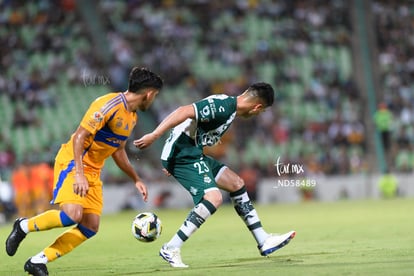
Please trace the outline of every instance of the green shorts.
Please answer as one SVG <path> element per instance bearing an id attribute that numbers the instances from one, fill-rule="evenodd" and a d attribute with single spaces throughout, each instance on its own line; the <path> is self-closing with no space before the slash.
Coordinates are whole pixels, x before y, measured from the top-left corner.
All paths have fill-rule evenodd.
<path id="1" fill-rule="evenodd" d="M 167 171 L 191 194 L 195 205 L 202 201 L 204 194 L 210 190 L 218 189 L 216 182 L 217 177 L 219 176 L 226 166 L 213 158 L 204 155 L 203 157 L 192 160 L 188 159 L 182 160 L 178 160 L 181 162 L 167 161 L 162 160 L 162 164 Z"/>

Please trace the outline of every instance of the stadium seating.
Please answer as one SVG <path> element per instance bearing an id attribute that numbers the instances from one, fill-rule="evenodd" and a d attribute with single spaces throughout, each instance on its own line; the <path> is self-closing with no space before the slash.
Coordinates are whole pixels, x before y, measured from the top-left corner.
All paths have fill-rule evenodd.
<path id="1" fill-rule="evenodd" d="M 284 1 L 269 1 L 248 5 L 211 4 L 207 3 L 182 6 L 173 3 L 167 9 L 159 1 L 137 4 L 120 1 L 97 1 L 96 11 L 107 22 L 99 22 L 108 31 L 102 34 L 108 42 L 108 53 L 111 63 L 104 66 L 96 60 L 91 37 L 76 11 L 64 11 L 60 19 L 53 16 L 59 9 L 51 1 L 44 1 L 52 6 L 48 9 L 38 3 L 18 4 L 11 6 L 2 2 L 3 9 L 0 13 L 5 19 L 14 9 L 27 17 L 30 23 L 11 24 L 10 29 L 15 31 L 20 47 L 5 50 L 12 58 L 12 62 L 0 65 L 8 77 L 15 76 L 24 69 L 25 75 L 39 71 L 49 94 L 57 102 L 56 106 L 41 106 L 36 108 L 36 114 L 41 120 L 39 125 L 16 129 L 12 125 L 14 111 L 18 103 L 9 98 L 10 93 L 0 93 L 1 110 L 0 114 L 10 129 L 7 139 L 12 142 L 19 160 L 57 141 L 63 142 L 75 128 L 88 103 L 97 96 L 112 90 L 111 83 L 104 85 L 97 84 L 85 85 L 82 75 L 85 69 L 108 73 L 113 66 L 121 66 L 127 70 L 134 65 L 149 66 L 166 78 L 166 85 L 149 114 L 142 115 L 146 130 L 153 128 L 160 119 L 179 105 L 187 104 L 211 93 L 214 87 L 232 87 L 236 90 L 242 90 L 249 81 L 267 81 L 275 86 L 277 93 L 275 105 L 272 111 L 274 118 L 273 125 L 266 125 L 265 119 L 259 118 L 252 124 L 244 126 L 236 124 L 236 133 L 244 132 L 240 128 L 245 126 L 247 133 L 253 134 L 249 141 L 238 141 L 228 147 L 228 157 L 237 169 L 241 160 L 253 165 L 258 160 L 263 168 L 264 175 L 273 173 L 268 167 L 275 157 L 280 156 L 305 163 L 316 156 L 320 165 L 327 159 L 340 162 L 334 158 L 345 146 L 346 163 L 356 156 L 365 162 L 365 141 L 360 144 L 339 144 L 331 139 L 327 131 L 336 118 L 340 118 L 341 132 L 350 120 L 363 121 L 361 110 L 362 104 L 357 92 L 353 94 L 348 91 L 352 78 L 352 60 L 351 48 L 348 42 L 352 32 L 345 27 L 350 22 L 340 22 L 330 14 L 322 13 L 326 9 L 345 16 L 348 11 L 344 1 L 320 3 L 322 9 L 315 11 L 312 7 L 315 1 L 292 5 L 298 12 L 287 8 Z M 287 125 L 289 140 L 282 144 L 275 144 L 272 135 L 260 135 L 282 121 Z M 119 57 L 119 43 L 132 52 L 129 62 L 122 61 Z M 50 48 L 42 49 L 40 35 L 49 40 Z M 35 16 L 45 12 L 50 22 L 43 23 L 41 18 Z M 159 146 L 150 158 L 157 160 Z M 320 19 L 320 23 L 310 20 L 311 15 Z M 356 174 L 366 168 L 361 165 L 360 170 L 351 171 Z M 48 30 L 40 34 L 42 24 Z M 0 34 L 9 31 L 0 26 Z M 401 153 L 399 160 L 406 160 L 405 154 Z M 324 170 L 319 172 L 328 174 L 337 172 Z M 234 94 L 242 91 L 221 91 Z M 115 32 L 117 37 L 108 39 Z M 205 5 L 201 10 L 196 5 Z"/>

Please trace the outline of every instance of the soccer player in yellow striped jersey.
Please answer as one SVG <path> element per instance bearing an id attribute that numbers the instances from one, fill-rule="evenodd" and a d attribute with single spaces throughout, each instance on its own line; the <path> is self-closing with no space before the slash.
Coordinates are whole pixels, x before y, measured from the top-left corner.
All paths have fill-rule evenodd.
<path id="1" fill-rule="evenodd" d="M 28 259 L 24 266 L 24 270 L 33 275 L 48 275 L 46 264 L 66 254 L 86 240 L 94 236 L 98 230 L 103 206 L 102 185 L 100 178 L 100 173 L 106 159 L 112 157 L 119 168 L 123 171 L 135 182 L 135 186 L 143 196 L 144 201 L 148 200 L 146 187 L 130 163 L 125 150 L 125 144 L 137 121 L 137 110 L 143 111 L 147 110 L 163 86 L 163 81 L 159 76 L 147 69 L 135 67 L 130 71 L 128 91 L 120 93 L 110 93 L 98 98 L 92 103 L 81 121 L 79 126 L 68 142 L 62 145 L 55 159 L 54 174 L 54 184 L 52 204 L 59 204 L 60 210 L 50 210 L 31 218 L 21 218 L 17 219 L 9 236 L 6 241 L 6 251 L 11 257 L 15 254 L 19 245 L 29 232 L 33 232 L 74 225 L 74 227 L 63 233 L 50 245 L 36 255 Z"/>

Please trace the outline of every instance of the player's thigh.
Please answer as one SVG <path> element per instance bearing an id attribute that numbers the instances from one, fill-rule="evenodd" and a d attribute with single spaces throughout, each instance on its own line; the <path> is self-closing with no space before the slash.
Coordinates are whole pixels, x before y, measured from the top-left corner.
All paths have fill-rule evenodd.
<path id="1" fill-rule="evenodd" d="M 224 190 L 228 192 L 233 192 L 237 191 L 243 187 L 244 185 L 244 181 L 233 171 L 227 167 L 225 167 L 222 171 L 217 177 L 216 179 L 217 185 L 219 188 Z"/>
<path id="2" fill-rule="evenodd" d="M 174 164 L 163 162 L 164 167 L 171 173 L 174 177 L 191 195 L 193 199 L 194 204 L 198 204 L 203 198 L 204 194 L 210 191 L 214 190 L 218 190 L 217 185 L 215 181 L 212 168 L 210 168 L 207 162 L 203 160 L 196 159 L 185 163 Z"/>
<path id="3" fill-rule="evenodd" d="M 222 189 L 228 192 L 233 192 L 238 190 L 244 186 L 244 181 L 232 170 L 226 166 L 222 163 L 213 158 L 208 156 L 204 156 L 204 160 L 208 163 L 213 172 L 218 188 Z"/>
<path id="4" fill-rule="evenodd" d="M 206 163 L 212 172 L 213 176 L 217 183 L 217 181 L 220 177 L 227 167 L 222 163 L 215 159 L 209 156 L 205 155 L 204 155 L 202 159 L 202 161 Z"/>
<path id="5" fill-rule="evenodd" d="M 99 216 L 102 214 L 103 204 L 103 184 L 101 180 L 99 171 L 91 170 L 92 171 L 85 170 L 85 177 L 87 178 L 89 185 L 89 189 L 87 194 L 84 198 L 83 207 L 83 214 L 91 214 Z"/>
<path id="6" fill-rule="evenodd" d="M 91 213 L 101 215 L 103 206 L 103 200 L 102 181 L 101 183 L 99 172 L 93 171 L 85 171 L 85 176 L 87 179 L 89 186 L 89 190 L 86 196 L 82 197 L 76 194 L 73 189 L 73 184 L 75 180 L 74 172 L 72 162 L 65 164 L 63 163 L 59 164 L 55 164 L 55 180 L 53 192 L 53 198 L 51 203 L 60 205 L 69 204 L 81 205 L 84 213 Z"/>
<path id="7" fill-rule="evenodd" d="M 75 182 L 75 177 L 73 169 L 74 169 L 74 161 L 67 162 L 61 161 L 57 159 L 55 163 L 54 170 L 54 183 L 52 199 L 51 204 L 59 204 L 70 203 L 82 205 L 83 199 L 78 195 L 74 193 L 73 186 Z"/>

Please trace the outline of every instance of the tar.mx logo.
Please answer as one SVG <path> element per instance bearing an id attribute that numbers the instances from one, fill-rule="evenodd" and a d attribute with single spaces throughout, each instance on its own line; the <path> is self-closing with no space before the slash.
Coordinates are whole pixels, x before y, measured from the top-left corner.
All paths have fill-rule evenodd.
<path id="1" fill-rule="evenodd" d="M 304 169 L 303 164 L 298 164 L 292 163 L 294 164 L 286 163 L 287 164 L 280 162 L 280 156 L 279 158 L 278 156 L 277 161 L 275 164 L 277 175 L 279 176 L 291 174 L 297 174 L 297 175 L 301 174 L 305 172 Z"/>
<path id="2" fill-rule="evenodd" d="M 278 157 L 276 162 L 274 165 L 276 168 L 276 172 L 279 178 L 278 177 L 277 184 L 274 188 L 284 187 L 283 188 L 289 187 L 306 188 L 312 188 L 316 186 L 316 180 L 312 179 L 309 179 L 304 176 L 305 172 L 304 165 L 295 163 L 284 163 L 280 161 L 280 157 Z M 293 177 L 292 179 L 288 179 L 287 176 Z"/>
<path id="3" fill-rule="evenodd" d="M 105 86 L 110 84 L 110 80 L 109 80 L 108 76 L 103 75 L 101 74 L 90 72 L 87 70 L 83 70 L 82 75 L 82 80 L 85 87 L 88 86 L 101 85 Z"/>

